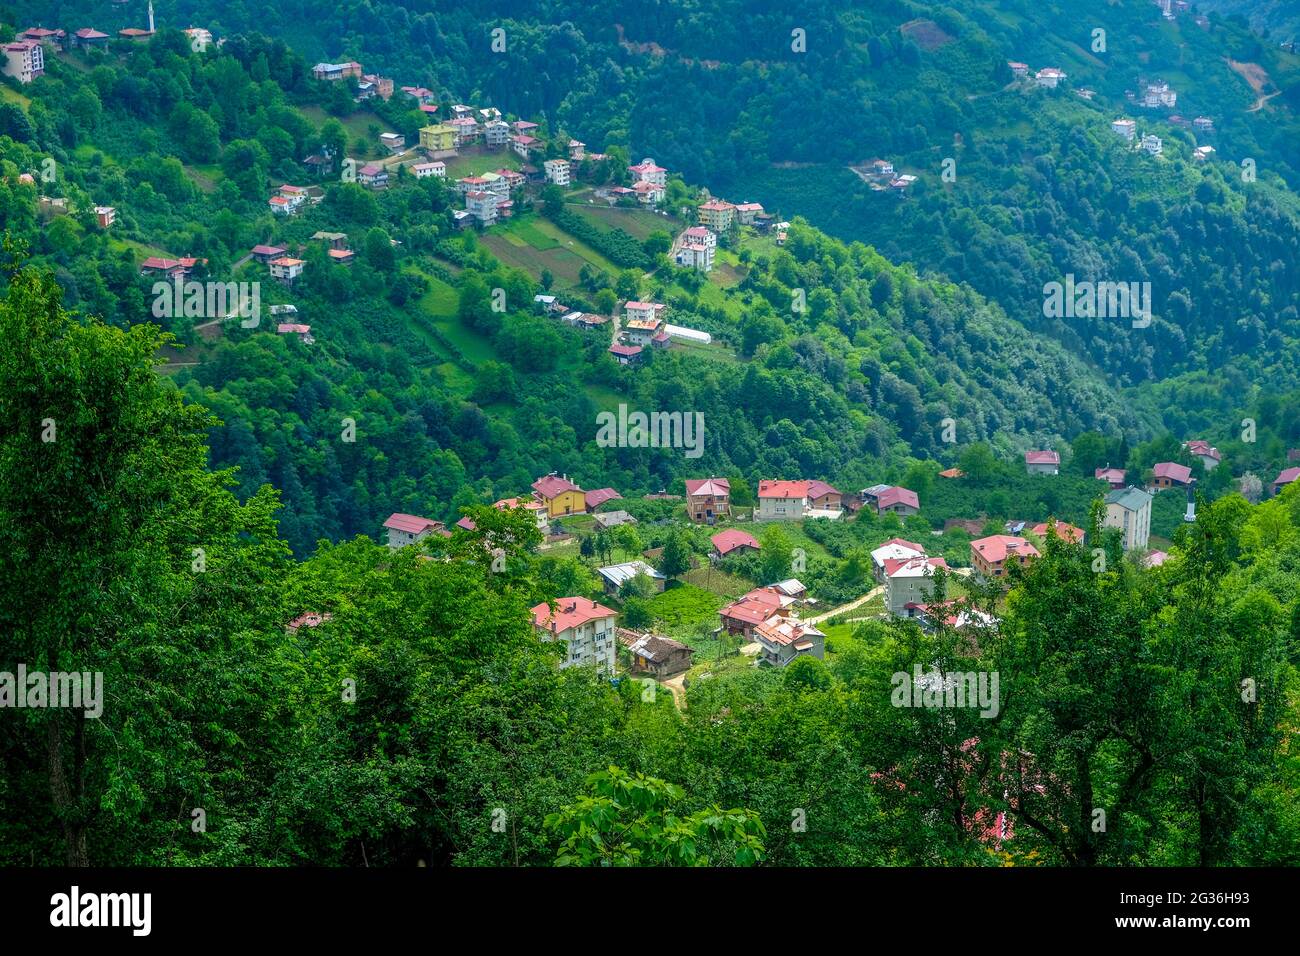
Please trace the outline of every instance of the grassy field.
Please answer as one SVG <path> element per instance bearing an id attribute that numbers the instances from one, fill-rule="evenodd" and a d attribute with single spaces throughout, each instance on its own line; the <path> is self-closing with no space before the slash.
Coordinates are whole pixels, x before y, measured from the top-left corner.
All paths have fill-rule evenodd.
<path id="1" fill-rule="evenodd" d="M 630 209 L 619 207 L 612 207 L 600 202 L 596 204 L 578 203 L 568 203 L 568 209 L 603 229 L 621 229 L 638 240 L 643 240 L 656 231 L 674 233 L 682 228 L 679 220 L 642 209 Z"/>
<path id="2" fill-rule="evenodd" d="M 346 131 L 350 142 L 357 138 L 377 141 L 377 137 L 371 136 L 370 125 L 378 126 L 380 132 L 396 132 L 391 126 L 370 110 L 359 110 L 345 117 L 337 118 Z M 300 108 L 300 112 L 310 121 L 319 127 L 333 117 L 318 106 L 305 106 Z"/>
<path id="3" fill-rule="evenodd" d="M 514 152 L 506 149 L 490 151 L 482 147 L 472 147 L 457 157 L 444 160 L 447 168 L 447 179 L 450 181 L 503 168 L 517 170 L 521 167 L 522 162 Z"/>
<path id="4" fill-rule="evenodd" d="M 457 317 L 458 294 L 454 288 L 441 280 L 426 274 L 431 288 L 415 304 L 415 309 L 472 362 L 477 364 L 493 359 L 495 354 L 490 342 L 484 337 L 463 325 Z M 434 347 L 440 353 L 444 350 Z"/>
<path id="5" fill-rule="evenodd" d="M 15 103 L 25 110 L 30 106 L 30 99 L 22 94 L 12 89 L 6 85 L 0 84 L 0 101 Z"/>
<path id="6" fill-rule="evenodd" d="M 558 287 L 576 287 L 583 265 L 615 275 L 621 271 L 602 255 L 571 236 L 547 220 L 530 215 L 493 227 L 481 240 L 503 264 L 524 270 L 537 277 L 545 269 L 555 277 Z"/>
<path id="7" fill-rule="evenodd" d="M 685 582 L 699 589 L 706 590 L 723 598 L 735 599 L 753 589 L 754 583 L 747 579 L 715 568 L 710 563 L 705 566 L 688 571 L 683 577 Z"/>
<path id="8" fill-rule="evenodd" d="M 223 176 L 220 166 L 216 164 L 208 165 L 184 165 L 184 171 L 187 177 L 204 193 L 212 193 L 217 187 Z"/>

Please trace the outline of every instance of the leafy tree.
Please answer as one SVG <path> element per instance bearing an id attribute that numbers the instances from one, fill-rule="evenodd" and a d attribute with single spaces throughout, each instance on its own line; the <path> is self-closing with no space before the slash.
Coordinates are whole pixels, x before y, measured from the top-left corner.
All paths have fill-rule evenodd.
<path id="1" fill-rule="evenodd" d="M 684 813 L 678 809 L 686 794 L 679 786 L 638 773 L 632 776 L 614 765 L 587 778 L 588 794 L 546 818 L 546 828 L 561 840 L 554 861 L 561 866 L 708 866 L 724 854 L 737 866 L 752 866 L 763 859 L 765 828 L 755 812 L 744 809 L 723 810 L 715 806 Z"/>

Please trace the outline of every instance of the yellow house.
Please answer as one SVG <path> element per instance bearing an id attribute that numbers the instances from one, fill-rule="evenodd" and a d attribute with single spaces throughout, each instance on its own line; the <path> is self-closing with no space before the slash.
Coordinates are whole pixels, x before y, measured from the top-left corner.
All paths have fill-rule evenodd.
<path id="1" fill-rule="evenodd" d="M 578 486 L 568 480 L 566 476 L 559 476 L 553 473 L 539 479 L 532 484 L 536 497 L 546 506 L 549 517 L 586 513 L 587 509 L 585 492 Z"/>
<path id="2" fill-rule="evenodd" d="M 419 144 L 421 148 L 434 152 L 450 150 L 454 147 L 455 130 L 451 127 L 443 124 L 438 124 L 419 129 Z"/>

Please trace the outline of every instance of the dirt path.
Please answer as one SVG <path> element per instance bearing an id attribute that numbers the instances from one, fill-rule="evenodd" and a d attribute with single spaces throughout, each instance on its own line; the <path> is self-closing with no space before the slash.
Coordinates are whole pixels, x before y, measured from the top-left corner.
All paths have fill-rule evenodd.
<path id="1" fill-rule="evenodd" d="M 1266 95 L 1260 95 L 1254 104 L 1245 111 L 1247 112 L 1255 112 L 1261 110 L 1268 101 L 1281 94 L 1282 90 L 1278 90 Z"/>
<path id="2" fill-rule="evenodd" d="M 876 586 L 865 594 L 851 602 L 810 618 L 801 619 L 806 623 L 816 624 L 833 617 L 855 609 L 868 602 L 877 596 L 883 593 L 883 586 Z"/>
<path id="3" fill-rule="evenodd" d="M 684 685 L 685 672 L 661 682 L 662 686 L 666 687 L 672 695 L 676 706 L 679 711 L 684 711 L 686 708 L 686 693 Z"/>

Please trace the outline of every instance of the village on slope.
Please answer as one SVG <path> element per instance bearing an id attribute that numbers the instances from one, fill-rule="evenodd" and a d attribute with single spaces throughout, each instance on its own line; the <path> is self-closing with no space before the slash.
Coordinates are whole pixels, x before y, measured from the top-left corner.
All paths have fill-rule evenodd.
<path id="1" fill-rule="evenodd" d="M 624 561 L 601 563 L 599 549 L 580 552 L 597 576 L 599 593 L 563 595 L 531 609 L 539 639 L 564 643 L 561 667 L 590 666 L 611 679 L 619 673 L 662 680 L 717 672 L 725 652 L 734 666 L 784 666 L 803 655 L 824 659 L 836 632 L 848 634 L 855 620 L 896 618 L 914 621 L 926 631 L 941 625 L 969 633 L 977 647 L 979 630 L 998 627 L 997 614 L 967 598 L 964 581 L 996 589 L 1013 567 L 1038 559 L 1049 536 L 1077 546 L 1085 544 L 1086 530 L 1051 516 L 1007 522 L 991 535 L 985 518 L 946 521 L 957 534 L 970 533 L 966 562 L 955 565 L 905 535 L 911 518 L 914 538 L 945 535 L 918 518 L 923 505 L 914 490 L 880 483 L 847 495 L 821 479 L 760 479 L 752 506 L 737 506 L 732 499 L 732 479 L 711 476 L 684 480 L 685 495 L 651 494 L 644 501 L 671 505 L 671 511 L 654 524 L 699 529 L 707 536 L 707 551 L 689 556 L 689 571 L 665 567 L 663 546 L 634 553 L 624 545 Z M 808 558 L 798 553 L 786 577 L 753 581 L 763 550 L 760 529 L 778 525 L 793 534 L 811 522 L 868 522 L 887 516 L 870 548 L 870 571 L 865 594 L 840 606 L 827 606 L 798 576 Z M 629 502 L 612 487 L 587 491 L 566 475 L 552 473 L 535 480 L 528 495 L 495 501 L 496 509 L 521 508 L 533 517 L 545 540 L 541 550 L 574 549 L 577 542 L 638 525 Z M 1150 547 L 1153 500 L 1167 490 L 1186 498 L 1183 522 L 1196 520 L 1196 480 L 1187 464 L 1158 462 L 1134 485 L 1122 468 L 1097 467 L 1093 478 L 1106 490 L 1100 527 L 1117 531 L 1122 547 L 1140 567 L 1156 568 L 1170 558 L 1168 552 Z M 630 621 L 629 605 L 662 595 L 706 589 L 715 576 L 721 581 L 719 605 L 670 637 L 661 619 Z M 450 529 L 440 521 L 409 514 L 393 514 L 384 524 L 390 549 L 418 546 L 429 537 L 451 538 L 458 528 L 473 532 L 474 522 L 465 517 Z M 1060 475 L 1061 457 L 1055 450 L 1037 449 L 1024 453 L 1025 474 L 1048 480 Z M 1203 439 L 1183 443 L 1184 453 L 1208 471 L 1222 464 L 1221 452 Z M 1300 466 L 1285 468 L 1271 487 L 1273 495 L 1300 478 Z M 938 473 L 945 482 L 960 482 L 964 472 L 954 467 Z M 1288 459 L 1300 462 L 1300 449 L 1292 449 Z M 701 636 L 707 636 L 710 648 L 701 652 Z"/>

